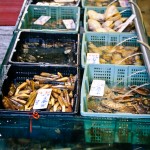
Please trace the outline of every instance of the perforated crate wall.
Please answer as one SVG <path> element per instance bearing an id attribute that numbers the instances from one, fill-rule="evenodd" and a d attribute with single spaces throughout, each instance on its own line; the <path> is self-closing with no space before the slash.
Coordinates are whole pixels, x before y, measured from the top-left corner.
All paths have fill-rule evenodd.
<path id="1" fill-rule="evenodd" d="M 84 33 L 83 36 L 82 41 L 81 58 L 81 62 L 83 69 L 85 66 L 86 62 L 86 58 L 88 51 L 88 46 L 89 42 L 91 42 L 98 47 L 103 46 L 114 46 L 121 42 L 125 40 L 128 40 L 124 42 L 119 45 L 128 46 L 138 46 L 139 48 L 139 43 L 137 41 L 137 37 L 136 37 L 137 35 L 133 33 L 128 34 L 126 33 L 119 34 L 109 33 L 104 33 L 98 34 L 100 33 L 93 33 L 95 32 L 91 33 L 91 32 L 89 33 Z M 132 37 L 133 37 L 135 38 L 132 39 L 128 39 Z"/>
<path id="2" fill-rule="evenodd" d="M 84 120 L 85 136 L 85 141 L 88 143 L 112 143 L 114 142 L 115 132 L 115 121 L 111 119 L 107 119 L 107 118 L 105 119 L 94 120 L 88 121 L 89 120 L 85 121 Z"/>
<path id="3" fill-rule="evenodd" d="M 140 120 L 137 122 L 133 122 L 132 125 L 132 133 L 133 131 L 132 139 L 132 143 L 135 144 L 145 144 L 149 143 L 150 135 L 150 122 L 147 122 L 145 119 L 145 122 L 140 122 Z"/>
<path id="4" fill-rule="evenodd" d="M 84 120 L 85 136 L 85 141 L 88 143 L 120 143 L 139 144 L 149 144 L 150 130 L 148 126 L 150 125 L 149 119 L 138 119 L 140 118 L 134 119 L 116 118 L 117 119 L 106 117 L 108 118 L 93 118 L 92 116 L 92 118 Z"/>

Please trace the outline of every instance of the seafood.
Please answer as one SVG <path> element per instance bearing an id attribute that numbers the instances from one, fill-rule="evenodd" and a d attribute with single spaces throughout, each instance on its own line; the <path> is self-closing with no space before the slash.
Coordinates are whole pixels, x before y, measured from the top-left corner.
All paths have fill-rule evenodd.
<path id="1" fill-rule="evenodd" d="M 55 20 L 50 22 L 48 22 L 43 25 L 47 28 L 56 29 L 56 28 L 59 29 L 66 29 L 63 23 L 63 20 L 61 19 L 57 19 L 59 20 Z"/>
<path id="2" fill-rule="evenodd" d="M 120 103 L 116 103 L 111 100 L 101 100 L 100 104 L 105 107 L 113 110 L 118 110 L 118 111 L 122 109 L 124 109 L 125 105 Z"/>
<path id="3" fill-rule="evenodd" d="M 110 20 L 107 21 L 102 24 L 102 27 L 106 28 L 104 27 L 110 27 L 110 29 L 113 25 L 114 27 L 113 22 L 114 21 L 108 21 Z"/>
<path id="4" fill-rule="evenodd" d="M 78 1 L 79 0 L 50 0 L 52 1 L 47 0 L 45 1 L 37 2 L 36 5 L 47 6 L 75 6 Z"/>
<path id="5" fill-rule="evenodd" d="M 24 53 L 25 54 L 21 54 L 21 55 L 17 57 L 17 60 L 20 62 L 37 62 L 37 59 L 32 55 L 31 55 Z"/>
<path id="6" fill-rule="evenodd" d="M 95 31 L 102 28 L 98 21 L 97 21 L 93 19 L 88 19 L 88 23 L 89 27 L 90 30 Z"/>
<path id="7" fill-rule="evenodd" d="M 94 46 L 94 43 L 90 42 L 88 44 L 88 52 L 91 53 L 99 53 L 100 55 L 99 63 L 100 62 L 102 64 L 113 64 L 130 65 L 142 65 L 144 64 L 143 61 L 140 56 L 140 51 L 138 47 L 130 46 L 114 46 L 116 47 L 112 46 L 96 46 L 96 43 Z M 127 58 L 128 56 L 133 56 L 128 58 Z"/>
<path id="8" fill-rule="evenodd" d="M 88 21 L 87 20 L 88 24 L 88 28 L 89 30 L 94 32 L 130 32 L 134 31 L 135 27 L 133 21 L 123 29 L 122 30 L 121 28 L 122 28 L 123 25 L 127 23 L 126 22 L 128 18 L 126 18 L 122 17 L 122 14 L 120 13 L 115 5 L 111 5 L 107 7 L 105 12 L 104 13 L 100 13 L 95 10 L 90 10 L 90 9 L 87 11 Z M 121 30 L 122 31 L 119 30 L 121 29 Z M 90 20 L 91 19 L 93 20 Z"/>
<path id="9" fill-rule="evenodd" d="M 76 79 L 76 74 L 74 77 L 71 73 L 69 77 L 63 76 L 62 73 L 58 72 L 57 74 L 52 74 L 45 72 L 41 72 L 40 75 L 34 75 L 34 78 L 30 80 L 28 79 L 26 79 L 26 81 L 18 85 L 11 84 L 7 96 L 4 96 L 2 101 L 3 105 L 6 109 L 15 110 L 23 110 L 28 111 L 32 110 L 35 102 L 35 100 L 39 90 L 42 89 L 46 89 L 50 88 L 52 89 L 51 96 L 50 96 L 47 108 L 48 111 L 53 112 L 71 112 L 73 111 L 74 101 L 74 90 Z M 41 78 L 43 82 L 42 83 L 38 82 L 41 81 Z M 47 81 L 52 81 L 49 83 L 47 83 Z"/>
<path id="10" fill-rule="evenodd" d="M 108 108 L 104 107 L 99 104 L 94 102 L 93 100 L 89 99 L 88 102 L 88 109 L 89 109 L 95 112 L 99 112 L 112 113 L 112 110 Z"/>
<path id="11" fill-rule="evenodd" d="M 139 114 L 146 114 L 147 113 L 145 109 L 144 110 L 143 106 L 137 103 L 135 104 L 133 104 L 133 106 Z"/>
<path id="12" fill-rule="evenodd" d="M 19 91 L 23 89 L 27 86 L 27 82 L 25 82 L 23 83 L 17 87 L 15 94 L 16 95 L 18 95 Z"/>
<path id="13" fill-rule="evenodd" d="M 8 96 L 13 96 L 16 90 L 16 88 L 14 84 L 11 84 L 10 89 L 8 93 Z"/>
<path id="14" fill-rule="evenodd" d="M 90 20 L 91 19 L 99 21 L 103 21 L 104 19 L 104 14 L 97 13 L 97 12 L 93 10 L 89 10 L 87 13 Z"/>
<path id="15" fill-rule="evenodd" d="M 14 109 L 15 110 L 15 108 L 13 106 L 13 105 L 9 99 L 9 98 L 4 96 L 2 101 L 3 105 L 6 109 Z"/>
<path id="16" fill-rule="evenodd" d="M 135 89 L 135 86 L 128 87 L 124 88 L 119 87 L 111 89 L 106 85 L 104 96 L 100 97 L 94 96 L 88 96 L 87 106 L 89 110 L 93 112 L 108 113 L 123 113 L 142 114 L 149 114 L 150 110 L 150 95 L 145 95 L 149 89 L 145 88 L 139 88 L 139 91 L 141 92 L 136 92 L 134 91 L 127 95 L 128 94 L 125 94 L 129 92 L 131 87 L 133 88 L 134 87 Z"/>
<path id="17" fill-rule="evenodd" d="M 99 32 L 107 32 L 107 30 L 103 28 L 98 28 L 94 31 Z"/>
<path id="18" fill-rule="evenodd" d="M 57 64 L 71 64 L 75 65 L 77 62 L 77 58 L 76 54 L 77 48 L 77 44 L 74 39 L 65 39 L 61 34 L 60 38 L 51 39 L 51 36 L 48 40 L 47 37 L 39 38 L 35 37 L 37 36 L 27 38 L 19 43 L 22 43 L 16 46 L 17 51 L 15 59 L 13 61 L 21 62 L 36 63 L 43 62 Z M 57 24 L 59 24 L 62 22 L 59 20 L 58 19 Z"/>
<path id="19" fill-rule="evenodd" d="M 108 6 L 104 14 L 105 16 L 106 21 L 107 19 L 111 18 L 111 17 L 116 15 L 120 13 L 119 12 L 116 6 L 112 5 Z"/>
<path id="20" fill-rule="evenodd" d="M 26 104 L 25 105 L 25 110 L 27 110 L 32 103 L 34 103 L 37 93 L 38 92 L 34 91 L 30 94 L 30 97 L 28 99 Z"/>
<path id="21" fill-rule="evenodd" d="M 113 0 L 87 0 L 86 6 L 95 6 L 104 7 L 109 5 Z M 118 6 L 119 6 L 119 3 L 118 2 L 114 2 L 113 5 Z"/>

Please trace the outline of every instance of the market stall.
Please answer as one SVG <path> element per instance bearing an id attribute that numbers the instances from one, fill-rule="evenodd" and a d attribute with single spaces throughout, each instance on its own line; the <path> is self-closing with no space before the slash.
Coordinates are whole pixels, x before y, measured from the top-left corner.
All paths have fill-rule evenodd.
<path id="1" fill-rule="evenodd" d="M 95 147 L 93 144 L 97 144 L 98 149 L 112 149 L 117 147 L 114 143 L 119 144 L 125 143 L 128 148 L 132 145 L 145 145 L 145 149 L 148 148 L 150 132 L 149 126 L 150 124 L 150 85 L 149 81 L 150 71 L 150 54 L 147 37 L 141 14 L 135 1 L 103 1 L 103 2 L 87 0 L 79 1 L 70 0 L 70 1 L 59 0 L 51 1 L 45 1 L 29 0 L 22 10 L 11 42 L 1 66 L 1 78 L 0 133 L 2 139 L 0 144 L 4 147 L 9 143 L 8 147 L 16 144 L 23 143 L 26 147 L 30 146 L 36 149 L 53 148 L 66 148 L 83 149 Z M 49 143 L 45 142 L 39 145 L 39 141 L 46 141 L 50 139 Z M 8 138 L 16 138 L 16 141 Z M 5 141 L 5 138 L 10 139 Z"/>

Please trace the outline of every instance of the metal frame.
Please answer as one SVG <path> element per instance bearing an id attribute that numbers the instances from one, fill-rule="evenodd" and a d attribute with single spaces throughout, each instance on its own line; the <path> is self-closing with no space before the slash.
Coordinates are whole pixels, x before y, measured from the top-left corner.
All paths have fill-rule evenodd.
<path id="1" fill-rule="evenodd" d="M 138 10 L 137 9 L 134 5 L 134 4 L 131 3 L 131 6 L 133 14 L 137 15 L 136 16 L 135 20 L 134 18 L 135 25 L 139 40 L 147 44 L 148 44 L 148 40 L 146 36 L 145 30 L 143 24 Z M 146 47 L 144 45 L 140 44 L 141 45 L 141 49 L 143 53 L 143 56 L 146 68 L 150 78 L 150 50 Z M 136 0 L 129 0 L 132 2 L 136 3 Z"/>

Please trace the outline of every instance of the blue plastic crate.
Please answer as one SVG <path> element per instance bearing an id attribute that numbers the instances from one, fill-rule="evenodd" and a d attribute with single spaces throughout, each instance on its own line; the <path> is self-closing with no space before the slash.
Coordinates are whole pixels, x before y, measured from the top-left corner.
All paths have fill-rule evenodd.
<path id="1" fill-rule="evenodd" d="M 78 7 L 56 7 L 32 5 L 29 5 L 25 10 L 24 14 L 23 15 L 19 24 L 18 29 L 24 31 L 30 31 L 37 32 L 35 31 L 42 32 L 46 32 L 63 33 L 77 33 L 79 28 L 80 12 L 80 8 Z M 75 23 L 75 29 L 69 30 L 67 29 L 63 26 L 58 23 L 58 19 L 59 21 L 61 19 L 73 19 Z M 49 21 L 48 20 L 49 25 L 47 26 L 41 25 L 37 25 L 33 24 L 33 20 L 31 19 L 37 19 L 42 16 L 49 16 L 51 17 Z M 57 25 L 55 26 L 50 26 L 50 25 L 55 22 L 53 21 L 57 22 Z"/>
<path id="2" fill-rule="evenodd" d="M 105 12 L 107 8 L 105 7 L 99 7 L 101 8 L 97 7 L 87 7 L 86 9 L 85 7 L 84 14 L 84 28 L 85 32 L 92 32 L 94 31 L 89 31 L 88 26 L 88 22 L 87 24 L 88 18 L 88 13 L 87 15 L 88 10 L 93 10 L 97 12 L 97 13 L 101 13 L 104 14 L 104 12 Z M 124 11 L 121 13 L 122 17 L 127 17 L 128 18 L 132 15 L 132 11 L 131 8 L 125 8 L 119 7 L 117 8 L 119 12 Z M 123 32 L 126 33 L 130 33 L 128 32 Z M 127 10 L 125 11 L 123 10 Z M 119 34 L 121 34 L 120 32 Z"/>
<path id="3" fill-rule="evenodd" d="M 82 116 L 99 117 L 106 117 L 125 118 L 150 118 L 150 115 L 148 114 L 140 114 L 122 113 L 100 113 L 88 112 L 87 105 L 87 97 L 89 93 L 90 89 L 90 86 L 93 80 L 94 79 L 98 79 L 105 80 L 107 85 L 113 87 L 111 86 L 116 86 L 125 87 L 129 85 L 141 85 L 149 82 L 148 73 L 147 75 L 146 68 L 143 66 L 139 67 L 133 66 L 128 66 L 110 65 L 105 65 L 91 64 L 86 66 L 83 77 L 81 91 L 81 102 L 80 106 L 81 114 Z M 131 69 L 133 74 L 131 77 Z M 138 73 L 136 74 L 134 73 L 138 71 Z M 145 72 L 141 71 L 144 70 L 145 70 Z"/>
<path id="4" fill-rule="evenodd" d="M 94 33 L 84 33 L 83 36 L 82 41 L 81 58 L 81 63 L 83 68 L 85 68 L 86 63 L 86 59 L 88 51 L 88 42 L 92 42 L 93 43 L 97 46 L 114 46 L 122 41 L 123 41 L 129 38 L 134 37 L 137 35 L 133 33 L 128 34 L 124 33 L 120 34 L 108 33 L 104 33 L 98 34 L 100 33 L 96 33 L 92 32 Z M 137 40 L 137 38 L 133 38 L 133 39 L 128 40 L 122 43 L 121 45 L 126 46 L 139 46 L 139 43 L 135 40 Z"/>

